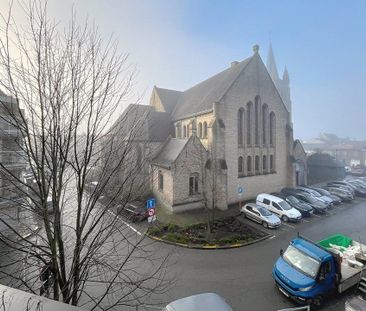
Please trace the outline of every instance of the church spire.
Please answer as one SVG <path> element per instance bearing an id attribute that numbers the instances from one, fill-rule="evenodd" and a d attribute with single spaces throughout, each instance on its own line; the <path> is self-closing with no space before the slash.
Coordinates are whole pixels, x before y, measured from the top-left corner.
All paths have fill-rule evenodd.
<path id="1" fill-rule="evenodd" d="M 285 66 L 285 67 L 282 80 L 286 83 L 289 84 L 290 80 L 289 78 L 289 74 L 287 68 L 287 66 Z"/>
<path id="2" fill-rule="evenodd" d="M 275 60 L 274 55 L 272 48 L 272 43 L 270 43 L 267 60 L 267 69 L 271 77 L 275 84 L 277 84 L 279 77 Z"/>

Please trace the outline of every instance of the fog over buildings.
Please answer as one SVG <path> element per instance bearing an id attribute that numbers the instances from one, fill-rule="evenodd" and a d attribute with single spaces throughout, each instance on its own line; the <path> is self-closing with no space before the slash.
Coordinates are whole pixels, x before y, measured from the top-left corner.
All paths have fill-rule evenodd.
<path id="1" fill-rule="evenodd" d="M 111 32 L 118 41 L 120 50 L 130 54 L 130 61 L 138 70 L 136 81 L 136 92 L 143 95 L 142 103 L 148 103 L 150 93 L 154 85 L 161 85 L 178 90 L 184 90 L 211 75 L 224 69 L 234 60 L 243 60 L 253 44 L 259 44 L 261 48 L 261 56 L 265 59 L 271 40 L 276 58 L 278 71 L 282 74 L 286 65 L 290 75 L 293 115 L 293 121 L 296 126 L 295 135 L 305 140 L 316 137 L 322 132 L 333 133 L 341 137 L 349 137 L 353 139 L 365 139 L 365 126 L 363 122 L 366 111 L 364 86 L 366 82 L 366 64 L 364 60 L 366 25 L 366 21 L 363 17 L 366 9 L 366 3 L 362 1 L 343 2 L 291 1 L 272 2 L 232 1 L 229 6 L 224 2 L 200 1 L 156 1 L 110 0 L 106 1 L 90 0 L 48 1 L 55 19 L 63 20 L 70 15 L 70 8 L 73 2 L 80 17 L 88 17 L 96 23 L 107 38 Z M 5 0 L 0 6 L 3 13 L 8 6 Z"/>

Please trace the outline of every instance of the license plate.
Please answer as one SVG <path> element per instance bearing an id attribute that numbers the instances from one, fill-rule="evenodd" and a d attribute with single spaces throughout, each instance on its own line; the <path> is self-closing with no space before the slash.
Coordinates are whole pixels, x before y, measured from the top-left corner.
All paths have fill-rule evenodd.
<path id="1" fill-rule="evenodd" d="M 288 298 L 289 298 L 289 294 L 284 291 L 281 287 L 278 287 L 279 291 Z"/>

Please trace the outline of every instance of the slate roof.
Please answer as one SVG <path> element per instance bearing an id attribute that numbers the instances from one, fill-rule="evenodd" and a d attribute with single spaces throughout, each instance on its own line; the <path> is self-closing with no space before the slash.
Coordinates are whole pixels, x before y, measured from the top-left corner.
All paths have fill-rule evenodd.
<path id="1" fill-rule="evenodd" d="M 154 86 L 154 88 L 158 95 L 163 105 L 166 112 L 170 114 L 171 114 L 177 103 L 180 96 L 181 96 L 182 92 L 180 91 L 173 90 L 161 88 Z"/>
<path id="2" fill-rule="evenodd" d="M 116 121 L 113 126 L 112 134 L 118 135 L 124 139 L 132 138 L 133 139 L 153 142 L 160 141 L 162 142 L 166 140 L 169 135 L 173 133 L 173 125 L 169 113 L 155 111 L 154 107 L 145 105 L 130 104 Z"/>
<path id="3" fill-rule="evenodd" d="M 252 56 L 223 71 L 202 82 L 187 90 L 182 92 L 172 113 L 172 119 L 176 120 L 192 114 L 211 109 L 214 102 L 220 101 L 251 60 L 255 56 Z"/>
<path id="4" fill-rule="evenodd" d="M 161 166 L 166 167 L 170 167 L 176 160 L 186 145 L 189 140 L 189 138 L 170 138 L 154 159 L 152 163 Z"/>

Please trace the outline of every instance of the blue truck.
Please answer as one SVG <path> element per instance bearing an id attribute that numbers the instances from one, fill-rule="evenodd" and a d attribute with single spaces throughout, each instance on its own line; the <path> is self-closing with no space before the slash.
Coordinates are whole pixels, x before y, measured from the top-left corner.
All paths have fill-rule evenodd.
<path id="1" fill-rule="evenodd" d="M 355 250 L 360 249 L 360 254 L 366 250 L 366 246 L 359 243 L 346 236 L 337 234 L 326 238 L 316 243 L 299 235 L 289 243 L 290 244 L 285 251 L 281 250 L 280 255 L 273 268 L 272 275 L 281 293 L 302 305 L 309 305 L 320 306 L 328 295 L 336 292 L 341 293 L 357 284 L 366 273 L 366 267 L 350 257 L 342 260 L 342 256 L 341 252 L 351 249 Z"/>

